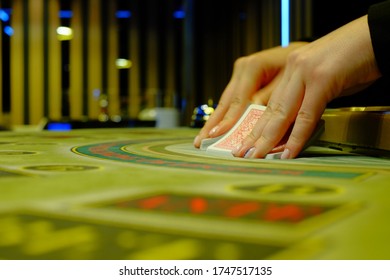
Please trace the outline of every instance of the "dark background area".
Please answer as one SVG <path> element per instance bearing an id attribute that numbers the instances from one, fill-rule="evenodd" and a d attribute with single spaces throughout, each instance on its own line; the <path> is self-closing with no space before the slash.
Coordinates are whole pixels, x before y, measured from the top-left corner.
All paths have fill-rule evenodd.
<path id="1" fill-rule="evenodd" d="M 181 110 L 186 110 L 185 119 L 189 117 L 193 107 L 212 100 L 216 103 L 230 78 L 234 62 L 239 57 L 280 44 L 280 1 L 260 0 L 166 0 L 115 0 L 119 10 L 130 10 L 133 14 L 131 18 L 117 20 L 118 32 L 125 35 L 121 36 L 118 53 L 120 57 L 132 57 L 129 45 L 133 40 L 138 40 L 139 51 L 140 73 L 138 81 L 129 80 L 128 69 L 120 70 L 118 85 L 125 113 L 127 103 L 132 101 L 126 99 L 131 84 L 138 83 L 143 95 L 151 88 L 157 88 L 163 95 L 167 92 L 174 92 L 174 105 Z M 291 41 L 303 39 L 313 40 L 326 34 L 346 23 L 367 13 L 369 6 L 382 1 L 376 0 L 310 0 L 291 0 L 292 9 L 291 20 Z M 390 105 L 390 95 L 384 93 L 389 87 L 386 81 L 379 81 L 363 92 L 352 97 L 342 98 L 331 103 L 329 107 L 352 106 L 375 106 Z M 2 31 L 2 66 L 1 73 L 3 80 L 1 89 L 3 94 L 2 111 L 9 112 L 11 95 L 10 84 L 10 37 Z M 62 80 L 64 92 L 69 87 L 67 54 L 70 42 L 62 43 L 64 70 Z M 138 38 L 128 36 L 128 29 L 135 25 L 139 28 Z M 0 0 L 0 8 L 12 9 L 12 0 Z M 71 9 L 71 0 L 61 0 L 61 8 L 66 10 Z M 175 18 L 171 15 L 178 10 L 186 13 L 183 18 Z M 107 36 L 106 23 L 103 16 L 102 25 L 102 37 Z M 103 87 L 106 87 L 107 72 L 104 67 L 102 74 Z M 12 15 L 9 23 L 0 22 L 0 27 L 3 31 L 6 24 L 12 25 Z M 150 32 L 158 32 L 152 41 L 149 36 Z M 62 113 L 65 117 L 70 112 L 66 107 Z M 174 56 L 166 57 L 170 49 Z M 105 0 L 87 0 L 91 1 L 102 1 L 104 7 Z M 151 87 L 150 80 L 156 81 Z M 103 53 L 107 51 L 103 44 Z M 151 72 L 151 67 L 158 70 Z M 66 21 L 62 25 L 70 25 Z"/>
<path id="2" fill-rule="evenodd" d="M 357 18 L 367 14 L 369 6 L 384 1 L 376 0 L 348 0 L 344 1 L 329 0 L 325 1 L 313 1 L 313 39 L 320 37 L 345 24 Z M 390 83 L 384 79 L 380 79 L 370 87 L 352 96 L 342 97 L 330 103 L 328 107 L 339 107 L 362 106 L 379 106 L 390 105 L 390 96 L 386 93 L 390 87 Z"/>

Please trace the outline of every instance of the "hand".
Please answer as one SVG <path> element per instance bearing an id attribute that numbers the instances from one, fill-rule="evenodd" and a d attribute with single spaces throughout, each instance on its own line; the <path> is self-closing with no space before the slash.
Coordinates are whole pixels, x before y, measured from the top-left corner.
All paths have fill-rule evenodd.
<path id="1" fill-rule="evenodd" d="M 290 127 L 293 126 L 282 156 L 283 159 L 296 157 L 310 137 L 328 102 L 339 96 L 353 93 L 362 87 L 378 79 L 381 75 L 377 67 L 372 47 L 366 15 L 311 43 L 294 50 L 288 57 L 284 73 L 278 85 L 274 90 L 269 100 L 266 110 L 251 133 L 233 153 L 237 157 L 263 158 L 280 141 Z"/>
<path id="2" fill-rule="evenodd" d="M 267 105 L 269 97 L 281 78 L 284 71 L 287 56 L 294 50 L 307 44 L 306 42 L 295 42 L 285 48 L 277 47 L 263 51 L 244 57 L 238 59 L 235 63 L 231 79 L 223 93 L 216 109 L 198 135 L 194 141 L 194 146 L 199 148 L 202 140 L 206 138 L 219 136 L 228 131 L 238 120 L 245 110 L 249 103 L 253 103 Z"/>

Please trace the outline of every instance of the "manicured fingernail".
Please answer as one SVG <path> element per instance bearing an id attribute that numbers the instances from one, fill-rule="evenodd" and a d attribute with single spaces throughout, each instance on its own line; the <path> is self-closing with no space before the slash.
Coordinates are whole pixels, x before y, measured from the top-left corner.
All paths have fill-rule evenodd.
<path id="1" fill-rule="evenodd" d="M 246 152 L 244 156 L 244 158 L 249 158 L 253 155 L 255 151 L 255 147 L 253 147 L 248 150 Z"/>
<path id="2" fill-rule="evenodd" d="M 235 155 L 236 154 L 241 150 L 242 146 L 243 145 L 240 145 L 238 146 L 232 150 L 232 154 Z"/>
<path id="3" fill-rule="evenodd" d="M 219 128 L 219 126 L 216 126 L 210 130 L 209 135 L 210 136 L 214 135 L 218 130 Z"/>
<path id="4" fill-rule="evenodd" d="M 290 153 L 289 149 L 285 149 L 282 154 L 281 157 L 281 159 L 289 159 L 290 157 Z"/>
<path id="5" fill-rule="evenodd" d="M 193 145 L 196 145 L 198 143 L 199 139 L 199 135 L 198 135 L 194 138 Z"/>

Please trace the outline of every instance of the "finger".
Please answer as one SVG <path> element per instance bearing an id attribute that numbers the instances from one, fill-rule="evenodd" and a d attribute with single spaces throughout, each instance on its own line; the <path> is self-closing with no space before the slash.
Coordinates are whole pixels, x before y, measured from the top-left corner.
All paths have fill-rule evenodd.
<path id="1" fill-rule="evenodd" d="M 262 57 L 254 55 L 246 57 L 239 61 L 241 65 L 239 78 L 236 82 L 234 90 L 235 94 L 231 101 L 229 108 L 223 119 L 219 124 L 220 129 L 225 128 L 224 131 L 233 126 L 241 116 L 247 107 L 250 101 L 262 84 L 267 83 L 273 79 L 276 74 L 274 70 L 271 71 Z"/>
<path id="2" fill-rule="evenodd" d="M 215 110 L 211 115 L 205 124 L 202 128 L 199 133 L 195 138 L 193 143 L 195 147 L 199 148 L 202 140 L 210 137 L 210 132 L 213 128 L 217 127 L 218 123 L 222 120 L 228 109 L 228 105 L 230 102 L 231 97 L 231 93 L 235 91 L 231 90 L 234 86 L 234 82 L 230 82 L 222 95 L 217 107 Z"/>
<path id="3" fill-rule="evenodd" d="M 262 134 L 264 128 L 272 117 L 272 105 L 268 107 L 266 109 L 248 136 L 243 140 L 241 144 L 232 151 L 232 154 L 236 157 L 251 157 L 251 156 L 255 150 L 254 148 L 254 144 Z M 277 85 L 275 82 L 276 89 L 273 95 L 272 99 L 274 99 L 278 95 L 276 92 L 284 92 L 277 89 L 285 87 L 282 79 L 282 82 Z M 267 88 L 265 88 L 265 94 L 267 94 Z M 250 153 L 247 152 L 250 150 Z M 271 90 L 271 88 L 268 89 Z M 270 94 L 271 97 L 271 93 Z"/>
<path id="4" fill-rule="evenodd" d="M 233 155 L 237 157 L 250 157 L 254 153 L 255 149 L 251 149 L 254 147 L 255 142 L 259 139 L 268 123 L 273 117 L 277 102 L 279 93 L 284 93 L 283 87 L 284 88 L 286 83 L 282 81 L 277 86 L 274 93 L 272 95 L 269 105 L 264 112 L 254 127 L 251 132 L 243 141 L 240 146 L 233 150 Z M 250 148 L 252 153 L 246 154 Z M 275 99 L 277 101 L 271 101 Z M 282 99 L 284 97 L 279 97 Z"/>
<path id="5" fill-rule="evenodd" d="M 229 108 L 229 105 L 233 96 L 235 92 L 235 87 L 237 82 L 240 78 L 242 70 L 242 63 L 235 63 L 233 70 L 232 76 L 229 82 L 221 96 L 217 107 L 198 134 L 195 138 L 193 143 L 195 147 L 199 148 L 202 140 L 210 137 L 210 131 L 217 126 L 218 123 L 222 120 L 226 113 Z"/>
<path id="6" fill-rule="evenodd" d="M 253 56 L 241 58 L 236 61 L 231 81 L 223 94 L 215 112 L 212 115 L 209 120 L 194 141 L 195 147 L 199 147 L 202 139 L 209 137 L 215 137 L 221 135 L 229 130 L 236 123 L 247 107 L 250 101 L 250 98 L 260 86 L 261 80 L 259 78 L 264 70 L 260 59 L 257 59 Z"/>
<path id="7" fill-rule="evenodd" d="M 274 148 L 281 145 L 280 141 L 286 137 L 286 133 L 291 130 L 291 125 L 294 121 L 305 93 L 305 86 L 302 77 L 301 72 L 296 69 L 293 63 L 287 64 L 279 84 L 270 98 L 266 112 L 268 117 L 260 120 L 264 123 L 258 126 L 261 128 L 256 132 L 255 138 L 254 148 L 250 155 L 246 155 L 246 157 L 257 158 L 262 158 Z"/>
<path id="8" fill-rule="evenodd" d="M 316 89 L 312 90 L 311 88 L 308 88 L 301 106 L 299 110 L 291 133 L 285 146 L 285 150 L 282 156 L 283 159 L 294 158 L 300 153 L 304 146 L 310 138 L 314 131 L 325 109 L 326 105 L 326 100 L 320 97 L 324 96 L 323 89 L 319 89 L 316 85 Z"/>
<path id="9" fill-rule="evenodd" d="M 262 158 L 281 142 L 281 140 L 285 135 L 294 121 L 303 98 L 305 87 L 300 78 L 300 74 L 296 72 L 290 79 L 286 78 L 287 82 L 283 82 L 275 93 L 275 98 L 273 95 L 267 108 L 268 112 L 268 117 L 264 119 L 263 124 L 259 125 L 260 129 L 253 132 L 255 141 L 254 145 L 255 149 L 253 150 L 251 155 L 247 155 L 247 157 L 256 158 Z"/>
<path id="10" fill-rule="evenodd" d="M 228 87 L 222 95 L 219 107 L 225 107 L 222 109 L 217 109 L 210 118 L 208 122 L 200 132 L 195 141 L 195 146 L 199 146 L 201 138 L 209 137 L 211 131 L 213 136 L 217 136 L 228 130 L 240 116 L 245 108 L 250 97 L 260 88 L 262 84 L 267 84 L 272 81 L 277 77 L 281 76 L 279 72 L 284 66 L 286 56 L 292 51 L 306 44 L 307 43 L 292 43 L 289 47 L 285 48 L 278 47 L 267 50 L 245 57 L 239 58 L 235 63 L 231 80 Z M 269 96 L 264 96 L 260 98 L 259 102 L 264 103 L 268 102 Z M 232 102 L 234 96 L 239 98 Z M 222 118 L 226 118 L 224 123 Z M 225 106 L 229 106 L 228 110 Z M 229 104 L 232 104 L 231 109 Z"/>

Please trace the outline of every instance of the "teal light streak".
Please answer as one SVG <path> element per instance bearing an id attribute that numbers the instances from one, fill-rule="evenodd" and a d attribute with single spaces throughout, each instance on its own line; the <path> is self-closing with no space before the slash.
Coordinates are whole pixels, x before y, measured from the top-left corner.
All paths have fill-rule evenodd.
<path id="1" fill-rule="evenodd" d="M 286 46 L 289 44 L 290 36 L 290 0 L 281 0 L 281 45 L 285 47 Z"/>

